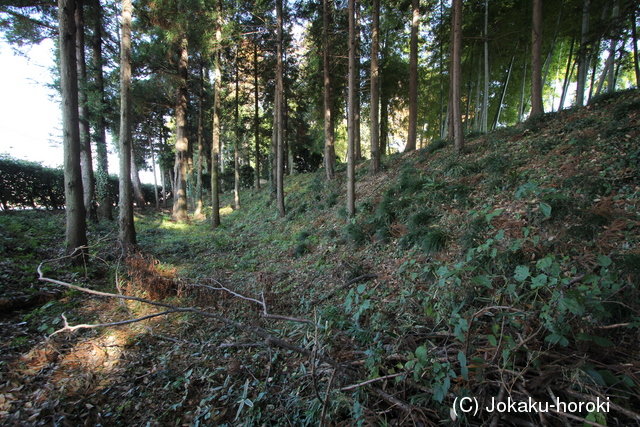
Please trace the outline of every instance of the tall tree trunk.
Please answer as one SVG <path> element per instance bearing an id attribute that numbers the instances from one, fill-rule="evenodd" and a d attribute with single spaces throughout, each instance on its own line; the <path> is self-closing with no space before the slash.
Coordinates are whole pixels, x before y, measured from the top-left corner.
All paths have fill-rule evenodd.
<path id="1" fill-rule="evenodd" d="M 453 125 L 453 137 L 455 149 L 458 154 L 462 153 L 464 146 L 464 138 L 462 126 L 461 95 L 461 73 L 462 27 L 462 0 L 453 0 L 452 23 L 452 47 L 451 70 L 450 74 L 451 78 L 451 98 L 450 102 L 452 110 L 451 114 Z"/>
<path id="2" fill-rule="evenodd" d="M 332 180 L 335 176 L 335 143 L 334 130 L 332 116 L 333 103 L 331 91 L 331 69 L 330 52 L 329 27 L 331 16 L 329 6 L 331 0 L 323 0 L 323 47 L 324 99 L 324 136 L 325 140 L 324 147 L 324 162 L 327 180 Z"/>
<path id="3" fill-rule="evenodd" d="M 467 100 L 465 108 L 465 112 L 464 115 L 465 119 L 463 123 L 463 130 L 464 134 L 469 133 L 470 123 L 470 117 L 471 101 L 473 93 L 473 85 L 472 81 L 473 71 L 473 58 L 468 62 L 470 62 L 468 79 L 467 78 L 468 83 L 467 88 Z M 473 47 L 469 50 L 472 56 Z M 422 148 L 421 143 L 420 144 L 420 148 Z M 427 87 L 427 92 L 429 89 Z"/>
<path id="4" fill-rule="evenodd" d="M 239 72 L 238 51 L 236 47 L 235 70 L 235 130 L 234 153 L 234 206 L 236 210 L 240 210 L 240 200 L 239 193 L 240 189 L 239 156 L 239 149 L 241 142 L 241 135 L 239 113 Z"/>
<path id="5" fill-rule="evenodd" d="M 348 88 L 348 139 L 347 162 L 347 214 L 349 218 L 355 217 L 355 127 L 356 77 L 355 72 L 356 52 L 355 37 L 356 39 L 355 18 L 355 0 L 348 0 L 348 7 L 349 37 L 348 39 L 349 47 L 348 71 L 349 69 Z"/>
<path id="6" fill-rule="evenodd" d="M 188 90 L 187 86 L 188 70 L 188 49 L 186 36 L 183 36 L 180 41 L 180 53 L 178 69 L 179 83 L 177 94 L 175 110 L 176 122 L 176 141 L 175 145 L 176 149 L 175 168 L 175 185 L 173 213 L 173 219 L 177 221 L 184 221 L 188 220 L 187 203 L 187 186 L 186 181 L 187 169 L 187 165 L 189 157 L 189 146 L 187 136 L 187 104 Z"/>
<path id="7" fill-rule="evenodd" d="M 389 149 L 388 138 L 389 140 L 389 100 L 387 90 L 386 91 L 383 85 L 380 89 L 381 98 L 380 103 L 380 155 L 385 157 L 388 153 Z"/>
<path id="8" fill-rule="evenodd" d="M 293 153 L 293 145 L 290 137 L 289 128 L 289 107 L 287 93 L 283 90 L 283 138 L 284 142 L 285 164 L 286 175 L 293 175 L 294 166 Z M 286 56 L 285 54 L 283 62 L 283 80 L 285 79 L 288 73 Z M 283 47 L 283 52 L 287 52 L 284 49 Z"/>
<path id="9" fill-rule="evenodd" d="M 220 209 L 219 196 L 220 189 L 219 182 L 219 167 L 220 145 L 220 92 L 221 70 L 221 52 L 222 30 L 222 4 L 221 0 L 217 8 L 218 16 L 216 31 L 216 40 L 214 52 L 214 82 L 213 91 L 214 99 L 212 125 L 211 172 L 211 195 L 212 211 L 211 224 L 214 229 L 221 225 L 219 210 Z"/>
<path id="10" fill-rule="evenodd" d="M 525 53 L 522 81 L 521 84 L 521 89 L 519 105 L 518 110 L 518 123 L 522 122 L 523 116 L 524 116 L 525 102 L 526 77 L 527 75 L 527 57 Z"/>
<path id="11" fill-rule="evenodd" d="M 542 0 L 533 0 L 532 53 L 532 77 L 531 90 L 532 104 L 530 117 L 533 117 L 543 113 L 542 86 L 542 62 L 541 64 L 542 52 Z"/>
<path id="12" fill-rule="evenodd" d="M 256 40 L 254 47 L 254 103 L 255 101 L 254 112 L 255 146 L 255 189 L 260 191 L 260 164 L 261 160 L 260 153 L 260 126 L 259 103 L 259 79 L 258 56 L 258 45 Z"/>
<path id="13" fill-rule="evenodd" d="M 489 100 L 489 90 L 490 70 L 489 65 L 488 32 L 488 0 L 485 0 L 484 30 L 484 81 L 482 111 L 482 122 L 481 131 L 485 133 L 488 131 Z"/>
<path id="14" fill-rule="evenodd" d="M 356 161 L 362 160 L 361 139 L 361 109 L 360 104 L 361 100 L 360 93 L 360 62 L 361 58 L 360 41 L 361 28 L 360 19 L 360 0 L 356 0 L 354 5 L 355 9 L 355 56 L 354 71 L 356 79 L 355 86 L 354 121 L 354 157 Z"/>
<path id="15" fill-rule="evenodd" d="M 553 56 L 554 51 L 560 26 L 562 21 L 565 0 L 562 0 L 559 10 L 553 37 L 550 48 L 544 63 L 544 70 L 542 78 L 542 87 L 546 84 L 548 73 Z"/>
<path id="16" fill-rule="evenodd" d="M 60 74 L 61 98 L 63 126 L 64 172 L 66 215 L 66 250 L 68 254 L 72 253 L 78 248 L 86 246 L 87 242 L 86 231 L 86 216 L 83 198 L 82 177 L 80 166 L 80 145 L 78 99 L 78 81 L 76 64 L 74 6 L 74 0 L 58 0 L 58 7 Z"/>
<path id="17" fill-rule="evenodd" d="M 136 237 L 133 213 L 133 197 L 131 177 L 131 149 L 132 145 L 131 124 L 131 37 L 132 7 L 131 0 L 122 0 L 121 60 L 120 89 L 120 116 L 119 149 L 120 158 L 119 163 L 120 176 L 119 183 L 119 239 L 126 246 L 136 244 Z"/>
<path id="18" fill-rule="evenodd" d="M 161 178 L 162 192 L 162 202 L 163 208 L 167 208 L 167 188 L 168 186 L 166 180 L 166 175 L 167 171 L 162 168 L 162 165 L 160 165 L 159 170 Z M 163 115 L 158 115 L 158 125 L 159 133 L 158 131 L 159 143 L 159 153 L 165 145 L 164 120 Z"/>
<path id="19" fill-rule="evenodd" d="M 563 83 L 563 87 L 558 110 L 562 110 L 564 108 L 564 104 L 566 99 L 566 95 L 568 90 L 569 82 L 571 81 L 571 77 L 573 73 L 574 64 L 573 59 L 573 54 L 575 42 L 575 37 L 573 37 L 571 41 L 570 49 L 565 73 L 565 78 Z"/>
<path id="20" fill-rule="evenodd" d="M 412 19 L 410 41 L 409 79 L 409 120 L 407 140 L 405 148 L 405 152 L 416 150 L 417 128 L 418 100 L 418 35 L 420 14 L 419 7 L 419 0 L 412 0 Z"/>
<path id="21" fill-rule="evenodd" d="M 637 36 L 637 32 L 636 17 L 638 12 L 637 10 L 633 12 L 632 21 L 632 30 L 633 52 L 634 52 L 633 59 L 635 73 L 636 79 L 636 87 L 640 87 L 640 60 L 638 56 L 639 52 L 638 53 Z"/>
<path id="22" fill-rule="evenodd" d="M 277 40 L 276 71 L 276 87 L 275 100 L 276 108 L 275 115 L 276 137 L 276 194 L 279 217 L 284 219 L 285 215 L 284 194 L 284 163 L 285 159 L 284 146 L 283 100 L 284 89 L 283 84 L 283 21 L 282 0 L 276 0 Z"/>
<path id="23" fill-rule="evenodd" d="M 584 105 L 584 96 L 586 85 L 588 66 L 588 54 L 587 49 L 589 25 L 590 10 L 590 0 L 584 0 L 582 14 L 581 40 L 578 61 L 578 70 L 576 94 L 576 105 L 580 107 Z"/>
<path id="24" fill-rule="evenodd" d="M 221 29 L 219 26 L 216 31 L 216 36 L 217 42 L 216 46 L 214 72 L 214 95 L 212 141 L 211 178 L 212 222 L 212 228 L 217 228 L 220 224 L 220 218 L 219 211 L 220 207 L 219 198 L 219 166 L 220 144 L 220 85 L 221 73 L 220 66 L 221 59 L 219 43 L 221 39 Z"/>
<path id="25" fill-rule="evenodd" d="M 161 166 L 160 168 L 160 172 L 162 191 L 162 202 L 163 208 L 167 208 L 167 190 L 166 175 L 166 171 L 164 171 Z"/>
<path id="26" fill-rule="evenodd" d="M 482 79 L 482 70 L 483 64 L 481 58 L 478 62 L 478 70 L 476 88 L 476 96 L 474 104 L 475 108 L 474 117 L 474 125 L 473 127 L 474 131 L 479 132 L 481 129 L 481 116 L 482 112 L 481 101 L 481 97 L 482 89 L 481 91 Z"/>
<path id="27" fill-rule="evenodd" d="M 609 61 L 609 68 L 608 81 L 607 92 L 612 94 L 615 90 L 615 77 L 614 64 L 617 48 L 618 34 L 619 32 L 616 28 L 612 37 L 611 42 L 608 63 Z M 619 0 L 614 0 L 613 7 L 612 16 L 612 20 L 615 26 L 619 17 Z"/>
<path id="28" fill-rule="evenodd" d="M 83 0 L 76 0 L 75 14 L 76 36 L 76 61 L 78 81 L 79 121 L 80 143 L 81 147 L 80 156 L 83 190 L 83 198 L 86 214 L 91 220 L 97 220 L 96 207 L 94 203 L 95 193 L 95 183 L 92 164 L 91 143 L 89 121 L 87 74 L 85 54 L 84 21 L 84 4 Z"/>
<path id="29" fill-rule="evenodd" d="M 104 112 L 106 111 L 105 94 L 105 88 L 103 74 L 102 43 L 103 24 L 102 21 L 102 9 L 99 0 L 91 0 L 91 20 L 93 32 L 92 44 L 95 87 L 98 93 L 98 105 L 94 114 L 94 135 L 96 147 L 96 156 L 97 166 L 95 175 L 98 204 L 97 212 L 99 219 L 106 220 L 113 220 L 112 205 L 110 194 L 108 178 L 108 162 L 106 136 L 106 120 Z"/>
<path id="30" fill-rule="evenodd" d="M 444 60 L 444 42 L 443 38 L 439 38 L 438 55 L 439 79 L 439 113 L 438 117 L 439 133 L 440 139 L 445 139 L 445 122 L 444 115 L 445 111 L 444 104 L 445 97 L 444 92 L 444 74 L 445 76 L 444 67 L 445 69 Z M 440 8 L 440 20 L 444 23 L 444 0 L 440 0 L 439 4 Z"/>
<path id="31" fill-rule="evenodd" d="M 510 79 L 511 73 L 512 75 L 513 64 L 515 60 L 515 55 L 513 55 L 511 59 L 509 67 L 501 93 L 500 100 L 494 121 L 491 129 L 496 129 L 499 123 L 499 120 L 506 95 L 506 93 Z M 516 49 L 517 51 L 517 46 Z"/>
<path id="32" fill-rule="evenodd" d="M 203 185 L 202 181 L 203 169 L 203 164 L 204 146 L 203 142 L 204 124 L 204 113 L 203 109 L 204 99 L 204 68 L 202 58 L 199 65 L 199 85 L 198 108 L 197 151 L 198 149 L 198 157 L 196 167 L 196 204 L 194 212 L 194 216 L 200 219 L 203 215 L 204 202 L 203 199 Z"/>
<path id="33" fill-rule="evenodd" d="M 370 167 L 371 173 L 375 174 L 380 171 L 380 153 L 379 130 L 379 66 L 378 62 L 379 50 L 379 35 L 380 25 L 379 21 L 380 9 L 380 0 L 373 0 L 372 32 L 371 57 L 370 97 L 370 130 L 371 160 Z"/>
<path id="34" fill-rule="evenodd" d="M 159 202 L 159 197 L 157 177 L 156 168 L 155 154 L 153 146 L 153 141 L 149 135 L 148 142 L 150 149 L 152 167 L 152 171 L 154 179 L 154 185 L 155 207 L 158 211 L 160 207 Z"/>
<path id="35" fill-rule="evenodd" d="M 131 162 L 131 177 L 135 202 L 137 206 L 141 208 L 146 205 L 146 201 L 143 194 L 142 185 L 139 175 L 139 171 L 135 159 L 135 152 L 133 146 L 131 148 L 131 154 L 130 158 Z"/>

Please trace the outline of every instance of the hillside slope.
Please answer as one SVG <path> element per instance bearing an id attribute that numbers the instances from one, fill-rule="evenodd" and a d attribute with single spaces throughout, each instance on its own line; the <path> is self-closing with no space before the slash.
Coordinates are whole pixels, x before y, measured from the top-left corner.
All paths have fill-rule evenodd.
<path id="1" fill-rule="evenodd" d="M 37 373 L 40 377 L 21 388 L 25 403 L 42 383 L 53 384 L 35 406 L 49 402 L 47 417 L 113 425 L 439 425 L 628 425 L 640 422 L 640 350 L 637 343 L 640 320 L 640 93 L 634 90 L 596 101 L 588 107 L 544 115 L 519 126 L 469 137 L 462 157 L 440 140 L 419 151 L 385 157 L 381 174 L 370 176 L 367 161 L 357 165 L 357 217 L 346 220 L 343 170 L 328 184 L 322 172 L 286 178 L 287 219 L 279 220 L 268 191 L 243 193 L 241 210 L 223 209 L 223 226 L 213 232 L 206 221 L 177 225 L 166 216 L 143 211 L 137 217 L 141 253 L 127 259 L 129 275 L 121 291 L 179 306 L 197 307 L 248 326 L 244 329 L 189 313 L 176 314 L 127 329 L 106 328 L 61 338 L 61 334 L 12 363 L 14 374 L 2 373 L 8 384 Z M 106 301 L 82 312 L 108 322 L 150 314 L 150 308 L 131 301 L 125 308 Z M 98 366 L 82 361 L 87 378 L 64 383 L 83 344 L 109 349 L 108 341 L 120 351 L 105 350 Z M 36 425 L 47 418 L 32 407 L 14 403 L 4 416 Z M 60 361 L 48 372 L 33 368 L 54 349 Z M 251 332 L 257 327 L 274 337 L 266 340 Z M 282 347 L 280 338 L 305 351 Z M 490 411 L 495 403 L 508 413 Z"/>

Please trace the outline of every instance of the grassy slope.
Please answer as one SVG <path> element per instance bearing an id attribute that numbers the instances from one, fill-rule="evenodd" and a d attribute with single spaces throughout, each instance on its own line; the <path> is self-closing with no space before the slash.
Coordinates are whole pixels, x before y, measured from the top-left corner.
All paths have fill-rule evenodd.
<path id="1" fill-rule="evenodd" d="M 326 417 L 335 425 L 408 425 L 449 420 L 453 398 L 463 395 L 489 399 L 509 391 L 514 399 L 550 400 L 553 395 L 570 402 L 608 395 L 617 406 L 608 414 L 571 414 L 609 425 L 626 425 L 640 410 L 640 377 L 637 342 L 639 318 L 640 240 L 640 148 L 639 144 L 640 94 L 636 91 L 599 101 L 590 107 L 543 116 L 523 125 L 469 138 L 466 153 L 460 157 L 438 142 L 418 152 L 385 158 L 381 175 L 369 176 L 367 162 L 357 165 L 357 217 L 347 221 L 344 209 L 344 170 L 332 184 L 324 181 L 322 172 L 286 178 L 287 220 L 280 220 L 267 191 L 242 194 L 243 209 L 233 212 L 226 208 L 222 228 L 212 231 L 206 222 L 175 224 L 166 215 L 140 214 L 137 225 L 143 255 L 130 259 L 125 291 L 183 305 L 197 305 L 236 320 L 264 327 L 275 335 L 324 354 L 359 372 L 353 377 L 334 373 L 327 366 L 278 348 L 268 348 L 247 333 L 192 315 L 174 315 L 164 320 L 155 319 L 143 327 L 96 330 L 52 339 L 8 363 L 23 381 L 3 370 L 4 392 L 23 386 L 3 403 L 9 420 L 33 419 L 32 424 L 61 417 L 73 422 L 176 425 L 317 425 L 326 402 Z M 78 320 L 111 321 L 151 312 L 139 304 L 119 305 L 72 294 L 48 310 L 57 314 L 73 301 L 85 301 L 74 312 Z M 319 327 L 262 318 L 260 306 L 225 292 L 195 285 L 221 286 L 249 297 L 266 300 L 270 314 L 312 319 Z M 526 420 L 534 424 L 545 422 L 536 414 L 510 414 L 500 425 Z M 28 319 L 33 330 L 55 320 L 42 310 Z M 340 388 L 378 377 L 399 374 L 393 378 L 342 392 Z M 463 424 L 478 425 L 491 419 L 492 413 L 464 417 Z M 583 423 L 577 419 L 547 414 L 547 423 Z M 373 275 L 346 286 L 342 285 L 365 274 Z M 43 382 L 51 385 L 49 392 L 38 392 Z M 100 247 L 98 253 L 114 252 L 112 248 Z M 91 348 L 102 349 L 90 358 Z"/>

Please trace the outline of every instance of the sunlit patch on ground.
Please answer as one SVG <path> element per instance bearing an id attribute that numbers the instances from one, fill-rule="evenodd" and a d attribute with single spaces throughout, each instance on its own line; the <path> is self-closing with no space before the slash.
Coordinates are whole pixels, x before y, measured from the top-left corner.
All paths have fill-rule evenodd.
<path id="1" fill-rule="evenodd" d="M 128 328 L 115 328 L 75 340 L 75 335 L 55 335 L 14 361 L 0 388 L 0 419 L 5 418 L 9 423 L 13 420 L 36 420 L 54 413 L 61 401 L 80 399 L 106 388 L 117 379 L 120 360 L 125 347 L 135 334 Z"/>

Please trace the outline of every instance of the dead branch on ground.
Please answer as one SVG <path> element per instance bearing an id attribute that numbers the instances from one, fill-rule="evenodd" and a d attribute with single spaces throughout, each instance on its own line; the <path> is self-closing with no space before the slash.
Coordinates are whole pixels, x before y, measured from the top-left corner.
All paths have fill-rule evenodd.
<path id="1" fill-rule="evenodd" d="M 272 335 L 262 328 L 255 326 L 246 325 L 212 312 L 206 311 L 192 307 L 178 307 L 174 305 L 151 300 L 139 297 L 97 291 L 43 276 L 42 267 L 46 263 L 56 261 L 50 259 L 39 264 L 37 271 L 39 276 L 38 280 L 62 286 L 93 295 L 124 300 L 135 301 L 150 305 L 167 309 L 163 314 L 166 314 L 179 312 L 196 314 L 205 317 L 214 319 L 262 338 L 267 346 L 274 346 L 289 350 L 302 355 L 308 358 L 312 358 L 312 351 L 294 344 Z M 317 359 L 351 376 L 355 376 L 356 372 L 349 368 L 341 365 L 334 360 L 324 355 L 318 354 Z M 75 327 L 66 325 L 69 329 Z M 124 322 L 134 323 L 130 320 Z"/>

